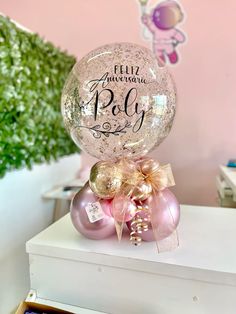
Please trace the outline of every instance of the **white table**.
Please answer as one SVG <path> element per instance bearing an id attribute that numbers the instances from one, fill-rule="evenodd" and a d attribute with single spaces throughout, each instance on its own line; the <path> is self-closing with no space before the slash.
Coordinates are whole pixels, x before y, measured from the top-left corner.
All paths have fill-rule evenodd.
<path id="1" fill-rule="evenodd" d="M 45 199 L 51 199 L 55 201 L 53 217 L 53 222 L 57 221 L 59 219 L 69 212 L 70 207 L 70 203 L 75 194 L 84 186 L 85 182 L 79 179 L 76 179 L 69 181 L 54 187 L 48 191 L 47 191 L 41 196 Z M 65 187 L 70 188 L 71 186 L 71 189 L 65 190 Z"/>
<path id="2" fill-rule="evenodd" d="M 228 186 L 232 189 L 233 197 L 233 201 L 236 202 L 236 168 L 231 167 L 227 167 L 222 165 L 220 167 L 220 175 L 225 181 L 227 185 Z"/>
<path id="3" fill-rule="evenodd" d="M 188 206 L 183 205 L 181 209 L 182 215 L 179 229 L 180 247 L 174 251 L 158 254 L 154 243 L 144 243 L 139 247 L 131 246 L 126 237 L 119 244 L 115 238 L 99 241 L 93 241 L 85 238 L 78 234 L 72 225 L 69 214 L 35 237 L 27 243 L 27 251 L 30 257 L 31 288 L 35 290 L 39 298 L 55 301 L 109 313 L 128 314 L 220 314 L 235 314 L 236 308 L 236 213 L 234 209 Z"/>

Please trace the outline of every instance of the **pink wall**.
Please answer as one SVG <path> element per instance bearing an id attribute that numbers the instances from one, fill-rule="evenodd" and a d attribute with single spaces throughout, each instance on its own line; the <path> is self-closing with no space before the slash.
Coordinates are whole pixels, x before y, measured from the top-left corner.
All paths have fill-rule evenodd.
<path id="1" fill-rule="evenodd" d="M 182 59 L 181 63 L 171 69 L 177 84 L 179 99 L 178 110 L 175 123 L 171 133 L 161 146 L 152 155 L 164 162 L 171 162 L 173 167 L 177 185 L 175 191 L 181 203 L 214 205 L 216 201 L 215 177 L 220 163 L 225 163 L 228 158 L 236 155 L 235 139 L 236 129 L 235 119 L 236 115 L 236 44 L 234 33 L 236 26 L 236 4 L 235 0 L 229 0 L 223 5 L 222 1 L 209 0 L 203 1 L 184 0 L 180 2 L 188 16 L 181 28 L 188 34 L 188 43 L 180 48 Z M 105 43 L 120 41 L 130 41 L 149 46 L 142 38 L 139 20 L 140 14 L 138 2 L 134 0 L 92 0 L 42 0 L 38 1 L 24 0 L 10 0 L 6 1 L 0 0 L 0 10 L 15 20 L 76 55 L 81 57 L 90 50 Z M 158 1 L 149 1 L 153 3 Z"/>

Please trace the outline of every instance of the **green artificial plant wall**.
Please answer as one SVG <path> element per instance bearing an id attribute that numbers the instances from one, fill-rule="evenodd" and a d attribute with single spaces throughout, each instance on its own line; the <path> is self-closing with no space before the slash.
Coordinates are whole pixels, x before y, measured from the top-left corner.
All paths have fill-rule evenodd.
<path id="1" fill-rule="evenodd" d="M 61 156 L 70 154 L 78 150 L 74 143 L 70 139 L 64 128 L 60 110 L 60 102 L 61 92 L 66 78 L 72 67 L 75 62 L 75 58 L 70 56 L 56 48 L 50 43 L 44 41 L 36 34 L 28 33 L 18 28 L 7 18 L 0 16 L 0 177 L 3 177 L 7 171 L 24 167 L 31 168 L 34 163 L 39 163 L 48 162 Z"/>

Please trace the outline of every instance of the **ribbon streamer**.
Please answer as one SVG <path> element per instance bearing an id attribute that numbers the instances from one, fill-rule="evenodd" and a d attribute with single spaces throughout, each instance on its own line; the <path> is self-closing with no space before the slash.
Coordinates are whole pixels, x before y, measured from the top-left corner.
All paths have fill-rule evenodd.
<path id="1" fill-rule="evenodd" d="M 157 248 L 157 249 L 159 253 L 172 250 L 178 247 L 179 245 L 179 239 L 174 220 L 172 213 L 167 200 L 166 199 L 162 191 L 156 192 L 158 191 L 154 191 L 154 196 L 149 204 L 149 207 L 150 219 L 153 232 Z M 155 204 L 156 194 L 159 194 L 159 197 L 164 204 L 168 207 L 168 209 L 165 213 L 165 215 L 168 215 L 168 219 L 166 219 L 168 222 L 168 226 L 159 223 L 160 217 L 162 217 L 164 208 L 159 204 Z M 166 230 L 167 228 L 170 234 L 170 235 L 166 236 Z M 157 208 L 154 211 L 153 208 Z"/>
<path id="2" fill-rule="evenodd" d="M 148 213 L 147 208 L 140 205 L 140 206 L 137 207 L 137 212 L 134 218 L 131 223 L 131 228 L 130 239 L 131 243 L 137 246 L 141 244 L 142 240 L 141 234 L 144 232 L 148 231 L 149 227 L 149 223 L 150 217 Z M 145 212 L 147 212 L 145 217 L 143 217 L 139 214 Z"/>

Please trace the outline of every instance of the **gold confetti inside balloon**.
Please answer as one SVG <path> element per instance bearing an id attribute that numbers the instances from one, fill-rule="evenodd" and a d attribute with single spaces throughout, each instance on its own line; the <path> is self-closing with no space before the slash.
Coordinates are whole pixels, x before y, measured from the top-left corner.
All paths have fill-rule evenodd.
<path id="1" fill-rule="evenodd" d="M 176 93 L 174 83 L 168 70 L 160 63 L 149 49 L 132 43 L 116 43 L 101 47 L 89 53 L 74 66 L 65 84 L 62 96 L 62 113 L 65 125 L 75 143 L 82 149 L 99 159 L 115 159 L 123 157 L 140 157 L 145 155 L 156 146 L 160 144 L 170 131 L 175 114 L 176 104 Z"/>
<path id="2" fill-rule="evenodd" d="M 104 199 L 108 199 L 112 198 L 117 194 L 121 187 L 122 183 L 122 173 L 121 169 L 114 164 L 114 163 L 106 161 L 101 161 L 97 163 L 92 167 L 90 174 L 89 184 L 92 191 L 99 197 Z"/>

